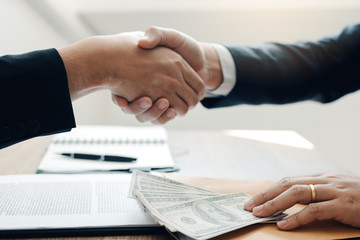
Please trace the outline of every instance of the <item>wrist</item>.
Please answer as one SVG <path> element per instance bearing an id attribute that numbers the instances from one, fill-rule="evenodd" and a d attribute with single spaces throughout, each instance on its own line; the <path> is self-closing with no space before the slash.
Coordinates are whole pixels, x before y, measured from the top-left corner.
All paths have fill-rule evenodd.
<path id="1" fill-rule="evenodd" d="M 97 48 L 92 48 L 94 41 L 98 41 L 95 37 L 91 37 L 81 41 L 57 50 L 63 61 L 67 75 L 68 81 L 68 85 L 70 93 L 71 99 L 73 101 L 83 96 L 93 92 L 101 89 L 101 83 L 104 78 L 104 73 L 95 70 L 102 69 L 99 67 L 94 65 L 98 62 L 94 56 L 102 56 L 95 52 L 100 50 Z"/>
<path id="2" fill-rule="evenodd" d="M 201 43 L 201 45 L 204 51 L 205 55 L 205 68 L 208 72 L 207 77 L 208 78 L 204 79 L 205 85 L 208 90 L 214 90 L 218 88 L 223 82 L 223 75 L 220 60 L 216 50 L 212 45 L 213 44 L 205 43 Z"/>

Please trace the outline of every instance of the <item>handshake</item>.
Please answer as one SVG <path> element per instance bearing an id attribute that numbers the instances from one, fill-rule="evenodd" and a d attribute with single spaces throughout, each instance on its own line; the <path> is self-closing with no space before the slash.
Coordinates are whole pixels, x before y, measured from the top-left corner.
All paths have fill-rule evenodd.
<path id="1" fill-rule="evenodd" d="M 215 48 L 211 44 L 198 42 L 192 38 L 176 30 L 153 27 L 144 32 L 132 32 L 109 36 L 97 36 L 88 38 L 58 50 L 66 69 L 70 94 L 72 100 L 98 90 L 109 89 L 112 94 L 112 100 L 127 113 L 134 114 L 140 122 L 149 121 L 153 123 L 163 124 L 172 119 L 177 115 L 183 115 L 205 97 L 206 90 L 214 90 L 222 83 L 223 79 L 220 61 Z"/>

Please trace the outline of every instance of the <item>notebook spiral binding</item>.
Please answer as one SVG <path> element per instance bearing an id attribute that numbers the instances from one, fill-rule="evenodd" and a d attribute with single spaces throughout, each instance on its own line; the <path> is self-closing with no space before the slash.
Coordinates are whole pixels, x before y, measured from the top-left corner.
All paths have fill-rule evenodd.
<path id="1" fill-rule="evenodd" d="M 80 139 L 76 138 L 76 139 L 69 138 L 63 139 L 59 138 L 55 138 L 52 142 L 54 144 L 58 144 L 56 145 L 63 144 L 164 144 L 167 142 L 163 139 L 124 139 L 120 138 L 104 139 Z"/>

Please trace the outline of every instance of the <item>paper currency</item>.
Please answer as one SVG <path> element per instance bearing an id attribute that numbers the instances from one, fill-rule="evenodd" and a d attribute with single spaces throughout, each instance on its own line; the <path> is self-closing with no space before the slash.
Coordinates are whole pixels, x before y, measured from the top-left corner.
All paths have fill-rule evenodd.
<path id="1" fill-rule="evenodd" d="M 208 239 L 252 224 L 276 221 L 284 217 L 284 213 L 278 213 L 271 217 L 265 218 L 260 218 L 255 216 L 250 212 L 244 210 L 244 203 L 250 199 L 250 196 L 245 193 L 222 194 L 213 192 L 147 173 L 138 171 L 134 171 L 129 192 L 129 197 L 136 198 L 140 206 L 144 208 L 155 220 L 173 232 L 181 232 L 182 234 L 194 239 Z"/>

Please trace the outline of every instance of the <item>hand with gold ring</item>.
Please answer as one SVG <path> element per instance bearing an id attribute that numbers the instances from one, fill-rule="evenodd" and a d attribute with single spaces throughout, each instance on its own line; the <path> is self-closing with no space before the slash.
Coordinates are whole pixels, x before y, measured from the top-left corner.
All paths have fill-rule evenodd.
<path id="1" fill-rule="evenodd" d="M 314 221 L 332 219 L 351 226 L 360 228 L 360 177 L 349 176 L 326 173 L 306 176 L 287 178 L 281 180 L 263 192 L 255 196 L 244 205 L 245 209 L 253 212 L 254 216 L 263 217 L 270 216 L 279 211 L 283 211 L 298 203 L 304 204 L 308 204 L 305 208 L 298 212 L 277 223 L 279 229 L 284 230 L 290 230 Z"/>

